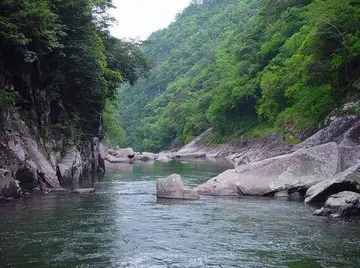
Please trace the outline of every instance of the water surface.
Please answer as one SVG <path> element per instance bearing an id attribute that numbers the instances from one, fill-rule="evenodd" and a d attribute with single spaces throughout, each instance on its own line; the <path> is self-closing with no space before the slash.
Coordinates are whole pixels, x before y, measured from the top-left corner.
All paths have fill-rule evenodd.
<path id="1" fill-rule="evenodd" d="M 77 195 L 73 194 L 50 194 L 43 196 L 30 196 L 14 202 L 0 206 L 0 267 L 162 267 L 313 267 L 360 267 L 360 223 L 359 219 L 346 221 L 312 216 L 313 208 L 303 203 L 280 199 L 262 198 L 236 198 L 203 197 L 198 201 L 181 201 L 157 200 L 155 193 L 155 179 L 179 172 L 188 186 L 195 186 L 218 174 L 231 166 L 225 162 L 204 161 L 188 162 L 173 161 L 169 163 L 139 164 L 124 166 L 122 170 L 108 172 L 103 181 L 94 184 L 98 191 L 94 194 Z"/>

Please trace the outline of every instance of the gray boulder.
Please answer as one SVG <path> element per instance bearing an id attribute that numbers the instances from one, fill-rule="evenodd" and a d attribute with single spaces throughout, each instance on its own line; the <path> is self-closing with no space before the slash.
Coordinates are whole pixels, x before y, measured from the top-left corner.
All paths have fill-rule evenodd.
<path id="1" fill-rule="evenodd" d="M 132 148 L 119 148 L 118 146 L 112 149 L 108 149 L 108 154 L 109 154 L 118 158 L 120 158 L 124 157 L 133 158 L 135 154 L 135 153 Z"/>
<path id="2" fill-rule="evenodd" d="M 320 216 L 343 217 L 349 217 L 353 216 L 360 215 L 360 194 L 358 193 L 348 191 L 344 191 L 330 196 L 321 209 L 314 211 L 314 215 Z"/>
<path id="3" fill-rule="evenodd" d="M 0 169 L 0 196 L 4 197 L 5 198 L 4 200 L 8 197 L 15 197 L 19 196 L 20 192 L 20 187 L 18 181 L 16 181 L 12 175 L 12 172 L 8 170 L 2 169 Z"/>
<path id="4" fill-rule="evenodd" d="M 109 154 L 107 156 L 106 154 L 105 160 L 109 162 L 110 163 L 114 164 L 125 163 L 129 163 L 131 160 L 127 157 L 115 157 Z"/>
<path id="5" fill-rule="evenodd" d="M 338 147 L 336 143 L 329 143 L 307 149 L 302 149 L 290 154 L 279 156 L 248 164 L 236 167 L 237 176 L 233 171 L 227 171 L 220 176 L 212 179 L 196 188 L 200 194 L 235 195 L 235 193 L 243 195 L 271 195 L 277 192 L 286 190 L 290 193 L 297 191 L 304 192 L 311 186 L 320 181 L 330 177 L 337 173 L 340 163 L 340 155 Z"/>
<path id="6" fill-rule="evenodd" d="M 327 198 L 333 194 L 344 191 L 360 191 L 360 169 L 359 165 L 356 165 L 342 172 L 337 174 L 329 179 L 320 182 L 314 185 L 307 190 L 305 202 L 310 203 L 324 203 L 327 199 Z"/>
<path id="7" fill-rule="evenodd" d="M 142 152 L 144 153 L 139 154 L 141 153 L 136 153 L 134 157 L 135 160 L 140 161 L 146 162 L 151 161 L 153 161 L 157 159 L 159 157 L 156 154 L 147 152 Z"/>
<path id="8" fill-rule="evenodd" d="M 279 191 L 288 190 L 290 191 L 307 189 L 315 183 L 332 176 L 337 173 L 340 165 L 340 155 L 338 147 L 336 143 L 329 143 L 322 145 L 306 149 L 302 149 L 290 154 L 284 155 L 245 165 L 239 166 L 235 169 L 239 175 L 237 184 L 246 195 L 266 195 L 275 193 Z"/>
<path id="9" fill-rule="evenodd" d="M 27 146 L 28 157 L 26 161 L 26 168 L 33 171 L 37 173 L 38 180 L 42 185 L 43 188 L 60 188 L 59 181 L 55 171 L 48 160 L 46 158 L 41 150 L 33 139 L 29 138 L 24 138 Z"/>
<path id="10" fill-rule="evenodd" d="M 293 147 L 293 150 L 304 149 L 308 148 L 329 142 L 336 142 L 339 146 L 340 153 L 342 158 L 340 167 L 341 171 L 345 170 L 350 167 L 356 164 L 360 157 L 360 118 L 352 115 L 353 116 L 336 117 L 332 120 L 331 118 L 327 121 L 331 120 L 326 127 L 320 130 L 312 136 L 307 139 L 301 143 Z"/>
<path id="11" fill-rule="evenodd" d="M 324 128 L 320 130 L 316 133 L 301 143 L 294 146 L 293 149 L 295 151 L 299 149 L 305 149 L 316 146 L 326 143 L 331 142 L 336 142 L 341 143 L 341 141 L 344 137 L 344 134 L 349 131 L 349 129 L 353 126 L 356 121 L 357 117 L 355 116 L 346 116 L 344 117 L 340 117 L 336 118 L 332 121 Z"/>
<path id="12" fill-rule="evenodd" d="M 82 173 L 82 162 L 80 153 L 76 148 L 74 145 L 73 147 L 69 148 L 61 162 L 57 165 L 57 175 L 61 185 L 70 185 L 73 183 L 77 183 Z"/>
<path id="13" fill-rule="evenodd" d="M 200 198 L 199 194 L 195 191 L 191 189 L 186 188 L 184 184 L 180 175 L 176 174 L 172 174 L 166 178 L 156 180 L 156 185 L 157 197 L 160 198 L 175 199 L 179 199 L 196 200 Z"/>
<path id="14" fill-rule="evenodd" d="M 219 175 L 209 180 L 205 183 L 200 185 L 193 189 L 197 192 L 197 193 L 201 195 L 224 196 L 233 196 L 242 195 L 241 191 L 237 185 L 239 183 L 238 180 L 238 173 L 236 173 L 235 169 L 229 169 L 231 170 L 227 170 Z"/>

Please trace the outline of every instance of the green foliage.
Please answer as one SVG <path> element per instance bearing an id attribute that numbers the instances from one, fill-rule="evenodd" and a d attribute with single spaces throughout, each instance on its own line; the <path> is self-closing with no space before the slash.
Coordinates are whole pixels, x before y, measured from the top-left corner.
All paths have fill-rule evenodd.
<path id="1" fill-rule="evenodd" d="M 125 141 L 126 140 L 125 135 L 125 131 L 119 126 L 119 122 L 118 121 L 114 116 L 114 114 L 112 110 L 115 108 L 108 104 L 107 104 L 104 109 L 102 119 L 103 117 L 103 124 L 105 133 L 107 138 L 110 145 L 122 145 Z"/>
<path id="2" fill-rule="evenodd" d="M 10 92 L 3 89 L 0 89 L 0 104 L 1 106 L 6 105 L 12 105 L 14 101 L 20 97 L 20 96 L 18 92 Z"/>
<path id="3" fill-rule="evenodd" d="M 319 124 L 329 111 L 340 104 L 347 93 L 356 90 L 351 85 L 358 79 L 360 54 L 360 7 L 357 1 L 349 0 L 340 1 L 330 0 L 230 0 L 226 1 L 193 1 L 168 28 L 154 33 L 143 43 L 142 50 L 156 64 L 146 79 L 140 80 L 132 86 L 125 86 L 120 91 L 119 105 L 121 109 L 117 115 L 129 138 L 128 143 L 139 150 L 158 150 L 184 144 L 211 126 L 215 132 L 209 139 L 213 142 L 222 142 L 243 135 L 251 137 L 260 137 L 277 131 L 284 131 L 288 142 L 292 143 L 316 130 Z"/>
<path id="4" fill-rule="evenodd" d="M 115 38 L 110 35 L 107 28 L 113 20 L 107 13 L 108 8 L 113 7 L 111 0 L 79 0 L 75 1 L 39 0 L 5 0 L 0 3 L 0 64 L 1 68 L 0 82 L 15 85 L 16 92 L 8 92 L 0 89 L 0 104 L 12 104 L 15 98 L 21 95 L 25 103 L 32 103 L 31 87 L 42 90 L 47 90 L 51 100 L 55 100 L 58 105 L 50 117 L 53 129 L 75 138 L 83 138 L 100 135 L 102 116 L 104 116 L 104 127 L 110 139 L 117 144 L 124 141 L 124 134 L 109 107 L 104 110 L 106 101 L 116 99 L 117 89 L 121 82 L 127 81 L 133 84 L 139 76 L 143 76 L 150 66 L 148 60 L 143 56 L 137 43 L 123 41 Z"/>
<path id="5" fill-rule="evenodd" d="M 247 132 L 244 133 L 243 137 L 248 138 L 261 138 L 265 136 L 279 132 L 279 129 L 275 128 L 273 124 L 266 122 L 260 122 L 262 123 L 257 123 L 254 127 L 250 128 Z"/>

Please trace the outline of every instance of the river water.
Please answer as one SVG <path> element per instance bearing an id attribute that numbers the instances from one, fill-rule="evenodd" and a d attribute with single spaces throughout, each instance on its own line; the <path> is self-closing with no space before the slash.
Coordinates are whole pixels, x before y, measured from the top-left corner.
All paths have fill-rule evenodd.
<path id="1" fill-rule="evenodd" d="M 186 184 L 193 187 L 231 167 L 227 162 L 204 161 L 188 162 L 173 161 L 169 163 L 139 164 L 125 166 L 119 171 L 109 171 L 102 181 L 95 183 L 97 190 L 96 194 L 50 194 L 42 196 L 30 196 L 0 206 L 0 267 L 132 267 L 136 268 L 147 267 L 291 267 L 360 267 L 360 219 L 349 220 L 331 219 L 312 216 L 313 208 L 301 202 L 269 198 L 238 198 L 203 197 L 198 201 L 181 201 L 157 200 L 155 193 L 155 179 L 175 173 L 181 174 Z"/>

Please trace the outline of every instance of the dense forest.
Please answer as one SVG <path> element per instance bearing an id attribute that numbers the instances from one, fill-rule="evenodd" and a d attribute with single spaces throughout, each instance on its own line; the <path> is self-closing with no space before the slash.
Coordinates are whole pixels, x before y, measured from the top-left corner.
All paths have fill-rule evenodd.
<path id="1" fill-rule="evenodd" d="M 34 126 L 43 131 L 50 129 L 64 133 L 69 138 L 77 139 L 104 136 L 102 125 L 108 137 L 121 139 L 123 132 L 110 110 L 111 103 L 116 99 L 117 89 L 122 82 L 132 83 L 148 69 L 150 63 L 143 56 L 139 49 L 139 44 L 116 39 L 110 35 L 108 29 L 113 20 L 106 11 L 113 6 L 111 0 L 80 0 L 74 1 L 66 0 L 62 1 L 52 0 L 3 0 L 0 4 L 0 111 L 13 107 L 24 111 L 36 108 L 39 120 L 30 120 Z M 47 101 L 40 101 L 46 98 L 51 99 L 50 122 L 45 122 L 40 119 L 47 117 L 45 105 Z"/>
<path id="2" fill-rule="evenodd" d="M 360 0 L 213 0 L 211 1 L 194 1 L 184 10 L 168 28 L 153 33 L 144 43 L 141 48 L 145 55 L 154 62 L 154 66 L 146 78 L 139 79 L 136 83 L 122 86 L 119 91 L 117 108 L 113 110 L 127 136 L 127 144 L 139 150 L 157 151 L 182 145 L 209 128 L 214 128 L 208 142 L 223 142 L 243 136 L 250 137 L 261 137 L 273 132 L 283 133 L 286 141 L 290 143 L 297 142 L 314 132 L 327 114 L 346 100 L 358 98 L 359 87 L 354 84 L 360 73 Z M 358 106 L 354 112 L 359 112 Z"/>

